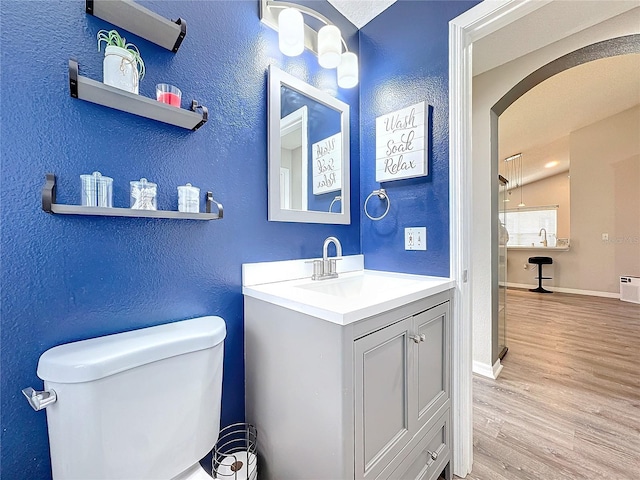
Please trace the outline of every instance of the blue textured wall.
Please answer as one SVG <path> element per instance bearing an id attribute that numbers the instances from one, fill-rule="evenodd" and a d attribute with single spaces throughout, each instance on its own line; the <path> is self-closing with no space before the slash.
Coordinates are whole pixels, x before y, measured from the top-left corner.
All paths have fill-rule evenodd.
<path id="1" fill-rule="evenodd" d="M 361 98 L 361 206 L 369 194 L 380 186 L 385 188 L 391 200 L 390 213 L 380 221 L 373 221 L 361 214 L 361 239 L 366 268 L 449 277 L 449 234 L 448 65 L 448 21 L 479 2 L 449 1 L 415 1 L 399 0 L 360 30 L 361 74 L 360 92 Z M 432 107 L 429 134 L 431 147 L 428 157 L 429 176 L 381 183 L 375 183 L 375 118 L 424 100 Z M 404 251 L 404 227 L 427 226 L 427 251 Z M 385 203 L 374 196 L 369 202 L 370 214 L 377 217 L 384 212 Z"/>
<path id="2" fill-rule="evenodd" d="M 270 62 L 320 88 L 327 89 L 351 105 L 353 203 L 357 206 L 359 178 L 358 89 L 336 91 L 334 72 L 320 70 L 312 53 L 290 61 L 279 54 L 276 33 L 259 22 L 259 1 L 141 1 L 144 5 L 169 18 L 184 17 L 189 31 L 177 55 L 122 31 L 140 50 L 148 68 L 139 93 L 153 97 L 155 83 L 167 82 L 180 86 L 186 99 L 196 99 L 209 107 L 210 121 L 195 133 L 69 97 L 67 62 L 72 55 L 79 60 L 81 74 L 101 80 L 102 53 L 97 53 L 95 37 L 98 30 L 112 26 L 84 13 L 84 0 L 37 1 L 1 0 L 2 103 L 1 116 L 1 201 L 2 479 L 50 479 L 50 468 L 45 413 L 32 411 L 19 391 L 24 387 L 42 385 L 35 372 L 40 353 L 61 343 L 214 313 L 226 319 L 228 331 L 225 353 L 222 424 L 244 419 L 244 383 L 241 263 L 318 256 L 325 237 L 335 234 L 342 242 L 345 254 L 360 253 L 359 208 L 353 208 L 351 226 L 277 223 L 267 221 L 266 69 Z M 114 178 L 114 205 L 128 206 L 128 182 L 143 176 L 159 184 L 159 209 L 176 209 L 176 186 L 188 182 L 211 191 L 225 207 L 225 219 L 209 222 L 48 215 L 40 209 L 40 193 L 46 172 L 57 173 L 59 203 L 79 203 L 79 175 L 97 170 Z M 338 22 L 357 52 L 357 31 L 342 20 Z M 314 2 L 314 6 L 337 20 L 336 14 L 326 2 Z"/>

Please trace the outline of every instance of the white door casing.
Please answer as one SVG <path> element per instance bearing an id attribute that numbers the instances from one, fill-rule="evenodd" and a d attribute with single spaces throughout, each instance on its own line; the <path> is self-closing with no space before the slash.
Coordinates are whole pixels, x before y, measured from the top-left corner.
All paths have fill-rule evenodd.
<path id="1" fill-rule="evenodd" d="M 504 28 L 517 21 L 548 5 L 541 15 L 533 15 L 538 25 L 542 16 L 555 23 L 556 31 L 550 31 L 552 38 L 544 38 L 544 44 L 537 44 L 537 49 L 549 45 L 546 59 L 536 58 L 537 68 L 567 53 L 599 41 L 639 32 L 634 22 L 638 11 L 636 2 L 616 2 L 615 12 L 604 2 L 574 2 L 560 22 L 553 11 L 564 7 L 558 0 L 486 0 L 452 20 L 449 25 L 450 171 L 450 228 L 451 276 L 457 283 L 452 321 L 453 367 L 452 415 L 453 419 L 453 470 L 456 475 L 463 477 L 470 472 L 473 458 L 472 427 L 472 372 L 473 319 L 478 313 L 478 298 L 486 294 L 485 289 L 476 291 L 471 288 L 486 272 L 472 270 L 472 251 L 484 253 L 489 248 L 472 235 L 472 231 L 482 231 L 487 220 L 480 216 L 474 218 L 473 209 L 481 213 L 488 207 L 475 196 L 489 186 L 477 184 L 478 179 L 473 179 L 472 156 L 472 120 L 473 116 L 472 93 L 472 53 L 473 43 Z M 496 66 L 515 59 L 497 50 L 494 58 Z M 567 44 L 560 48 L 550 46 L 563 39 L 567 39 Z M 532 70 L 523 71 L 521 76 L 514 79 L 514 85 Z M 625 12 L 633 13 L 621 22 L 619 14 Z M 484 151 L 473 153 L 483 161 L 485 155 Z M 530 22 L 531 34 L 535 34 L 535 22 Z M 604 22 L 614 17 L 618 20 L 611 23 Z M 522 59 L 531 49 L 520 53 Z M 531 47 L 525 42 L 519 47 Z M 489 104 L 486 117 L 489 123 Z M 487 265 L 487 259 L 483 259 L 482 265 Z M 518 35 L 528 33 L 519 31 Z"/>
<path id="2" fill-rule="evenodd" d="M 471 281 L 473 274 L 470 266 L 472 211 L 471 113 L 472 107 L 472 43 L 496 31 L 547 4 L 552 0 L 503 0 L 483 2 L 452 20 L 449 24 L 449 87 L 450 163 L 450 227 L 451 277 L 456 280 L 452 320 L 453 371 L 452 408 L 453 444 L 453 473 L 464 478 L 471 470 L 473 459 L 472 398 L 472 318 L 471 314 L 472 296 Z"/>

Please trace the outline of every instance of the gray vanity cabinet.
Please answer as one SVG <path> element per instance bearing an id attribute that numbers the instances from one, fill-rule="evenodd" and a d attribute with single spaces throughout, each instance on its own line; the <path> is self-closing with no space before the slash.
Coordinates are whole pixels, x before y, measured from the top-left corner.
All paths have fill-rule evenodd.
<path id="1" fill-rule="evenodd" d="M 260 478 L 264 480 L 412 479 L 435 480 L 446 467 L 447 480 L 451 478 L 450 467 L 450 291 L 445 291 L 353 323 L 341 325 L 245 295 L 245 342 L 246 420 L 257 426 Z"/>
<path id="2" fill-rule="evenodd" d="M 354 341 L 355 448 L 356 478 L 372 479 L 381 478 L 431 478 L 421 476 L 397 477 L 384 471 L 392 470 L 396 463 L 411 463 L 412 451 L 432 438 L 425 438 L 426 429 L 433 427 L 430 422 L 443 407 L 448 407 L 450 378 L 449 371 L 449 304 L 448 302 L 406 318 Z M 437 447 L 433 456 L 439 456 Z"/>
<path id="3" fill-rule="evenodd" d="M 415 402 L 416 385 L 414 379 L 415 363 L 414 346 L 409 338 L 412 331 L 412 318 L 408 318 L 354 341 L 355 359 L 354 393 L 355 405 L 355 448 L 356 478 L 374 479 L 409 442 L 415 429 Z"/>

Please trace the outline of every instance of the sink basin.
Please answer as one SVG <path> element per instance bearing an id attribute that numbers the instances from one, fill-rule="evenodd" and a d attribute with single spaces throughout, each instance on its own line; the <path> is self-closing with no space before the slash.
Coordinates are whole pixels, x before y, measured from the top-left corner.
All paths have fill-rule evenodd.
<path id="1" fill-rule="evenodd" d="M 256 299 L 334 323 L 345 325 L 391 310 L 452 288 L 455 284 L 451 279 L 445 278 L 364 269 L 364 257 L 360 255 L 344 256 L 338 267 L 339 278 L 324 280 L 311 280 L 312 270 L 311 264 L 306 259 L 248 264 L 243 264 L 243 294 L 248 298 Z"/>
<path id="2" fill-rule="evenodd" d="M 392 291 L 405 287 L 409 287 L 417 281 L 381 275 L 369 274 L 336 279 L 317 281 L 310 283 L 298 285 L 295 287 L 319 293 L 345 298 L 352 298 L 365 296 L 373 298 L 382 295 L 387 295 Z"/>

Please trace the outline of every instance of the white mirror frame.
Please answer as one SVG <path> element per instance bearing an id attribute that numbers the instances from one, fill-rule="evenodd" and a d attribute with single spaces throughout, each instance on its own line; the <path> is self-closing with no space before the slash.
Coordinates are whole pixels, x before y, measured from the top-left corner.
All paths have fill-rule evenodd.
<path id="1" fill-rule="evenodd" d="M 350 114 L 349 105 L 289 74 L 270 64 L 269 69 L 267 109 L 268 107 L 268 221 L 275 221 L 309 223 L 338 224 L 350 224 L 350 146 L 349 123 Z M 341 211 L 332 213 L 317 211 L 290 210 L 281 208 L 280 178 L 281 164 L 281 117 L 281 85 L 283 85 L 312 99 L 317 102 L 341 113 L 342 151 L 342 168 Z"/>

